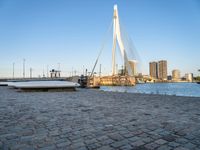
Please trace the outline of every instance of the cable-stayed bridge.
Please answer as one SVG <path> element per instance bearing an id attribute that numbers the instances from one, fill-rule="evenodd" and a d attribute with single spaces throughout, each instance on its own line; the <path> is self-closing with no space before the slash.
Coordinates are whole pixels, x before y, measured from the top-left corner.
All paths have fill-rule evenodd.
<path id="1" fill-rule="evenodd" d="M 98 76 L 100 77 L 94 76 L 94 71 L 98 62 L 100 56 L 102 52 L 104 47 L 102 47 L 98 56 L 95 62 L 95 64 L 92 70 L 92 72 L 90 76 L 89 84 L 92 85 L 96 85 L 100 84 L 101 85 L 135 85 L 135 81 L 136 71 L 137 62 L 136 58 L 131 58 L 130 55 L 134 53 L 135 48 L 131 45 L 131 41 L 130 39 L 125 32 L 122 32 L 122 28 L 121 27 L 119 18 L 117 5 L 114 5 L 114 10 L 112 22 L 113 32 L 112 51 L 112 71 L 111 75 L 103 76 Z M 116 62 L 116 50 L 118 45 L 123 64 L 122 63 L 122 68 L 119 72 L 118 70 Z"/>

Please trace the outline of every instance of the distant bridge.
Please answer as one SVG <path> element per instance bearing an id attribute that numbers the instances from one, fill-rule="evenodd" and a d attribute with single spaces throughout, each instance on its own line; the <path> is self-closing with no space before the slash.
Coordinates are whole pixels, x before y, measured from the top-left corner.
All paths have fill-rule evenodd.
<path id="1" fill-rule="evenodd" d="M 91 73 L 90 78 L 89 84 L 92 85 L 96 84 L 105 85 L 135 85 L 135 77 L 134 77 L 136 74 L 136 65 L 137 61 L 132 59 L 129 59 L 127 50 L 131 51 L 131 50 L 130 46 L 125 46 L 125 41 L 122 37 L 122 35 L 119 18 L 117 5 L 114 5 L 113 24 L 113 35 L 112 54 L 112 74 L 111 76 L 95 77 L 94 75 L 94 71 L 103 48 L 101 50 L 97 58 L 94 66 Z M 116 65 L 116 48 L 117 44 L 118 44 L 123 63 L 123 68 L 121 74 L 119 74 Z"/>

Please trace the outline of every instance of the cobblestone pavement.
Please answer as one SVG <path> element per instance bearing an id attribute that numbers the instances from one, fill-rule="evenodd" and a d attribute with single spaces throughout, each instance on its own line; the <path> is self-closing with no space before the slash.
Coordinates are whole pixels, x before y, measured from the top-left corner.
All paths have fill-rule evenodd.
<path id="1" fill-rule="evenodd" d="M 16 91 L 7 87 L 0 87 L 0 149 L 10 149 L 31 150 L 35 149 L 44 150 L 59 149 L 74 150 L 111 150 L 115 149 L 124 150 L 150 150 L 154 149 L 161 150 L 168 150 L 172 149 L 179 150 L 200 150 L 200 98 L 155 95 L 135 94 L 106 92 L 95 90 L 79 90 L 75 92 L 29 92 L 25 93 Z"/>

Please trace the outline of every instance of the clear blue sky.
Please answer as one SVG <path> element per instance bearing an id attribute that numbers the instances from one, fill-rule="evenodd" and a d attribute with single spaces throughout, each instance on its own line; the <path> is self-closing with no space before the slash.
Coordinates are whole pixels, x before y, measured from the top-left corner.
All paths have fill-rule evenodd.
<path id="1" fill-rule="evenodd" d="M 200 0 L 106 0 L 23 0 L 0 0 L 0 77 L 12 76 L 12 65 L 15 61 L 15 76 L 22 76 L 22 59 L 26 58 L 26 75 L 29 76 L 29 68 L 32 67 L 34 76 L 42 75 L 43 69 L 46 74 L 46 66 L 49 65 L 49 69 L 58 68 L 58 63 L 60 63 L 60 67 L 64 75 L 69 75 L 72 69 L 81 73 L 84 68 L 92 69 L 94 62 L 99 52 L 100 47 L 106 32 L 111 22 L 113 13 L 113 5 L 117 3 L 119 12 L 120 19 L 127 32 L 132 39 L 142 61 L 143 65 L 142 69 L 144 74 L 148 74 L 149 70 L 148 66 L 150 61 L 164 59 L 168 61 L 168 74 L 171 74 L 171 69 L 180 69 L 182 75 L 188 72 L 194 73 L 197 76 L 197 69 L 200 68 Z M 110 40 L 108 40 L 107 45 L 103 51 L 100 61 L 102 65 L 102 70 L 106 73 L 111 71 L 111 63 L 112 33 L 110 33 Z"/>

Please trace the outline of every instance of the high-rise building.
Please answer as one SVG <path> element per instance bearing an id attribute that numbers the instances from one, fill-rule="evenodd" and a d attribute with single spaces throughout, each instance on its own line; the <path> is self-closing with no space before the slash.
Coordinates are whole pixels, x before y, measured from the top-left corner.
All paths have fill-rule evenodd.
<path id="1" fill-rule="evenodd" d="M 167 61 L 165 60 L 160 60 L 158 63 L 158 71 L 159 69 L 158 74 L 158 78 L 161 80 L 167 80 Z"/>
<path id="2" fill-rule="evenodd" d="M 176 81 L 180 80 L 180 71 L 177 69 L 176 69 L 172 71 L 172 78 L 175 82 Z"/>
<path id="3" fill-rule="evenodd" d="M 193 81 L 193 74 L 192 73 L 188 73 L 186 74 L 185 75 L 186 81 L 191 82 Z"/>
<path id="4" fill-rule="evenodd" d="M 156 62 L 150 62 L 149 64 L 149 68 L 150 76 L 155 79 L 158 79 L 158 63 Z"/>
<path id="5" fill-rule="evenodd" d="M 136 69 L 137 61 L 133 60 L 130 60 L 128 61 L 132 72 L 133 77 L 135 74 L 136 76 Z"/>

